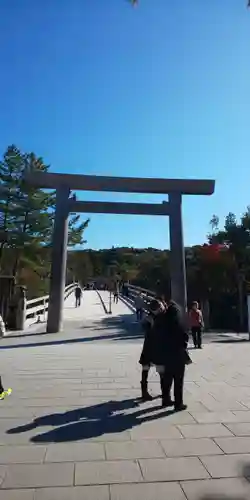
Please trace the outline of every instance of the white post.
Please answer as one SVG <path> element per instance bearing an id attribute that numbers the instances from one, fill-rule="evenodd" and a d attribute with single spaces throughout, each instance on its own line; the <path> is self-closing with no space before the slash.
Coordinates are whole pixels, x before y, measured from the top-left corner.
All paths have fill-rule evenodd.
<path id="1" fill-rule="evenodd" d="M 46 319 L 46 298 L 44 298 L 43 301 L 43 320 L 45 323 Z"/>
<path id="2" fill-rule="evenodd" d="M 109 298 L 109 314 L 112 314 L 112 305 L 111 307 L 112 299 L 112 293 L 110 289 Z"/>
<path id="3" fill-rule="evenodd" d="M 248 327 L 249 341 L 250 339 L 250 295 L 247 295 L 247 303 L 248 319 Z"/>
<path id="4" fill-rule="evenodd" d="M 24 330 L 25 328 L 26 314 L 26 304 L 27 300 L 26 299 L 25 288 L 23 287 L 19 287 L 19 294 L 17 302 L 16 319 L 16 329 L 19 330 Z"/>
<path id="5" fill-rule="evenodd" d="M 1 315 L 0 313 L 0 337 L 4 337 L 6 333 L 5 324 Z"/>

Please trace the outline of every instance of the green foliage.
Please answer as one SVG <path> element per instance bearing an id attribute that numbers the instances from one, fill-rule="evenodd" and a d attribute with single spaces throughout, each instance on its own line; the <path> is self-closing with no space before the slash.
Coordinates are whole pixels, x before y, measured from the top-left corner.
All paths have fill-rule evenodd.
<path id="1" fill-rule="evenodd" d="M 73 247 L 77 245 L 81 245 L 87 242 L 83 238 L 84 232 L 87 228 L 90 221 L 89 219 L 85 220 L 84 222 L 80 222 L 80 215 L 76 215 L 78 216 L 72 216 L 69 221 L 68 236 L 68 245 L 69 247 Z"/>
<path id="2" fill-rule="evenodd" d="M 231 277 L 231 290 L 233 283 L 233 287 L 236 292 L 238 302 L 237 306 L 240 328 L 244 328 L 246 305 L 246 292 L 249 287 L 248 283 L 250 278 L 250 213 L 248 208 L 238 223 L 236 216 L 231 212 L 226 216 L 223 229 L 219 229 L 219 219 L 216 226 L 212 225 L 212 234 L 208 236 L 210 243 L 214 243 L 225 244 L 228 249 L 225 255 L 222 255 L 224 265 L 227 261 L 227 277 Z"/>
<path id="3" fill-rule="evenodd" d="M 1 253 L 2 255 L 4 245 L 15 250 L 13 254 L 14 259 L 12 272 L 15 276 L 22 255 L 25 255 L 26 248 L 30 246 L 35 247 L 48 242 L 52 227 L 53 221 L 52 213 L 49 211 L 53 202 L 53 195 L 31 186 L 27 186 L 23 180 L 23 175 L 26 169 L 41 171 L 47 172 L 48 168 L 43 162 L 41 158 L 36 158 L 33 153 L 28 154 L 24 154 L 14 146 L 10 146 L 7 150 L 0 165 L 0 183 L 2 190 L 1 194 L 0 207 L 1 217 L 0 222 L 0 226 L 3 231 L 7 232 L 8 240 L 6 243 L 2 242 L 1 247 Z"/>
<path id="4" fill-rule="evenodd" d="M 41 158 L 32 153 L 23 153 L 13 144 L 6 151 L 0 163 L 0 273 L 16 275 L 20 281 L 28 286 L 30 297 L 48 291 L 50 268 L 51 239 L 54 221 L 55 193 L 30 186 L 24 182 L 23 175 L 26 170 L 48 172 L 50 167 Z M 218 217 L 214 214 L 210 222 L 211 232 L 208 236 L 208 242 L 212 244 L 221 244 L 227 247 L 214 258 L 204 251 L 203 247 L 198 245 L 191 248 L 186 248 L 186 258 L 188 293 L 189 301 L 196 299 L 210 304 L 220 310 L 218 304 L 230 303 L 229 313 L 237 309 L 240 325 L 244 323 L 245 300 L 247 287 L 250 282 L 250 210 L 248 207 L 239 221 L 233 213 L 229 212 L 222 227 Z M 93 278 L 102 276 L 105 278 L 116 277 L 170 297 L 170 265 L 169 252 L 151 248 L 143 249 L 114 247 L 97 251 L 91 250 L 73 250 L 84 243 L 84 234 L 90 220 L 82 221 L 80 215 L 71 215 L 69 222 L 68 280 L 77 279 L 84 283 Z"/>
<path id="5" fill-rule="evenodd" d="M 37 171 L 48 172 L 49 166 L 44 163 L 42 158 L 38 157 L 33 153 L 23 153 L 14 145 L 8 147 L 0 164 L 0 234 L 5 235 L 0 242 L 0 270 L 16 275 L 23 266 L 31 268 L 35 273 L 48 277 L 50 266 L 50 251 L 54 220 L 55 194 L 24 183 L 24 171 Z M 84 244 L 83 234 L 88 225 L 89 221 L 80 222 L 80 216 L 70 216 L 68 237 L 69 247 Z M 8 249 L 7 259 L 5 256 Z"/>
<path id="6" fill-rule="evenodd" d="M 250 282 L 250 212 L 248 208 L 238 222 L 233 213 L 229 213 L 225 219 L 222 228 L 218 217 L 214 215 L 211 221 L 211 233 L 208 237 L 209 244 L 222 244 L 226 247 L 216 254 L 205 251 L 203 246 L 199 245 L 186 249 L 186 260 L 188 295 L 189 302 L 195 299 L 206 305 L 210 304 L 211 322 L 215 327 L 228 328 L 244 328 L 245 323 L 246 305 L 245 301 L 248 282 Z M 120 276 L 122 280 L 127 280 L 136 285 L 147 288 L 170 298 L 170 265 L 169 252 L 150 248 L 142 249 L 112 247 L 114 248 L 96 251 L 92 250 L 86 250 L 78 252 L 72 252 L 70 258 L 73 263 L 77 257 L 77 273 L 84 282 L 88 279 L 99 276 L 108 277 L 111 269 L 116 276 Z"/>
<path id="7" fill-rule="evenodd" d="M 93 269 L 93 265 L 88 251 L 83 251 L 79 250 L 77 251 L 69 251 L 68 254 L 67 264 L 68 274 L 68 280 L 71 281 L 79 280 L 80 282 L 84 284 L 94 276 Z"/>

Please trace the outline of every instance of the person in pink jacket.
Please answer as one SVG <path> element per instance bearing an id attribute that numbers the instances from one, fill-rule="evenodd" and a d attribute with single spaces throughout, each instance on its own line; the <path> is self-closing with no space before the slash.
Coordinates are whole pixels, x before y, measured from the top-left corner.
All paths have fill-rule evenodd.
<path id="1" fill-rule="evenodd" d="M 201 349 L 202 347 L 202 330 L 204 326 L 204 324 L 202 312 L 199 308 L 199 305 L 197 301 L 194 301 L 189 312 L 189 326 L 190 326 L 193 339 L 194 347 L 197 348 Z"/>

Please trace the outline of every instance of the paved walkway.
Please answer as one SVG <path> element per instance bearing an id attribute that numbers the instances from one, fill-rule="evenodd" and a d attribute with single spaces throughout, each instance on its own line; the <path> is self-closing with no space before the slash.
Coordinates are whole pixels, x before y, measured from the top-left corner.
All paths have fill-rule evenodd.
<path id="1" fill-rule="evenodd" d="M 81 306 L 77 308 L 75 306 L 75 296 L 74 292 L 69 295 L 64 302 L 64 307 L 63 314 L 64 324 L 66 320 L 72 321 L 76 321 L 80 320 L 84 317 L 87 318 L 96 317 L 103 313 L 103 307 L 101 302 L 98 297 L 97 293 L 91 290 L 89 291 L 83 291 Z M 26 333 L 40 332 L 45 330 L 45 323 L 44 319 L 43 315 L 40 315 L 41 323 L 36 323 L 33 318 L 29 318 L 26 322 Z M 45 319 L 47 322 L 47 314 L 46 312 Z M 19 331 L 15 333 L 19 334 L 23 332 Z"/>
<path id="2" fill-rule="evenodd" d="M 37 334 L 8 337 L 0 341 L 0 365 L 5 384 L 14 387 L 13 395 L 0 403 L 0 500 L 128 500 L 222 500 L 250 500 L 250 484 L 246 478 L 250 476 L 250 343 L 224 338 L 223 342 L 211 340 L 202 351 L 190 351 L 194 362 L 186 371 L 185 398 L 189 411 L 175 414 L 160 408 L 159 383 L 156 373 L 152 372 L 149 386 L 156 399 L 151 403 L 142 404 L 138 401 L 140 374 L 138 362 L 142 340 L 140 331 L 130 310 L 123 304 L 113 305 L 113 315 L 105 314 L 94 292 L 86 292 L 81 309 L 88 305 L 85 315 L 68 310 L 63 334 L 53 335 Z M 108 295 L 103 293 L 104 301 L 108 301 Z M 95 307 L 95 319 L 91 316 Z"/>

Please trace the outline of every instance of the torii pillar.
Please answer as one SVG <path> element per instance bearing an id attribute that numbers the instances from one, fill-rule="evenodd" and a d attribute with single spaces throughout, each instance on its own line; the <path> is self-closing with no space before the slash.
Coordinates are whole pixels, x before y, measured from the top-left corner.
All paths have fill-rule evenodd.
<path id="1" fill-rule="evenodd" d="M 170 248 L 170 267 L 171 289 L 171 299 L 178 303 L 184 314 L 187 310 L 187 297 L 186 276 L 185 251 L 183 237 L 182 208 L 182 193 L 169 193 L 169 226 Z"/>
<path id="2" fill-rule="evenodd" d="M 170 238 L 170 262 L 171 296 L 181 307 L 185 313 L 187 304 L 185 258 L 183 238 L 182 219 L 182 195 L 212 195 L 215 187 L 215 180 L 187 179 L 169 179 L 93 176 L 74 174 L 65 174 L 38 172 L 28 172 L 25 176 L 25 181 L 38 187 L 50 189 L 56 189 L 56 208 L 54 230 L 52 246 L 52 261 L 50 295 L 48 312 L 47 333 L 54 333 L 61 331 L 66 271 L 68 220 L 68 212 L 151 215 L 169 216 Z M 159 204 L 108 202 L 92 201 L 94 202 L 77 201 L 69 198 L 70 189 L 77 190 L 101 192 L 114 192 L 164 194 L 169 194 L 169 201 Z"/>
<path id="3" fill-rule="evenodd" d="M 52 246 L 52 255 L 51 270 L 50 287 L 47 326 L 47 333 L 55 333 L 60 331 L 62 327 L 64 300 L 64 296 L 66 273 L 67 254 L 68 232 L 69 199 L 70 189 L 66 186 L 62 186 L 56 188 L 56 204 L 54 226 Z"/>

